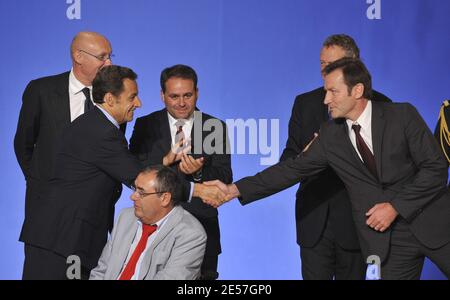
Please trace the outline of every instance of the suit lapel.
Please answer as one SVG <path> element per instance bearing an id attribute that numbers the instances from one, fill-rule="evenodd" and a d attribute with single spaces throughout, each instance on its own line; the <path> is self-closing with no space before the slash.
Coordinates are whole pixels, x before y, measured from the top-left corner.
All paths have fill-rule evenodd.
<path id="1" fill-rule="evenodd" d="M 383 117 L 383 112 L 380 106 L 378 106 L 376 102 L 372 102 L 372 142 L 377 171 L 378 177 L 381 181 L 381 177 L 382 171 L 381 169 L 382 165 L 381 163 L 382 159 L 382 141 L 384 130 L 385 124 L 385 120 Z"/>
<path id="2" fill-rule="evenodd" d="M 161 110 L 160 121 L 160 129 L 159 127 L 161 139 L 160 141 L 161 143 L 160 148 L 161 146 L 163 156 L 167 154 L 170 150 L 171 149 L 172 141 L 171 132 L 169 124 L 168 113 L 166 109 L 162 109 L 164 110 Z"/>
<path id="3" fill-rule="evenodd" d="M 52 98 L 52 103 L 56 118 L 56 125 L 55 123 L 56 128 L 64 127 L 71 123 L 71 119 L 70 110 L 69 87 L 69 72 L 63 74 L 57 79 L 58 81 L 55 86 L 54 94 Z"/>
<path id="4" fill-rule="evenodd" d="M 124 265 L 134 238 L 137 232 L 138 226 L 137 220 L 133 213 L 133 216 L 126 220 L 126 224 L 121 224 L 121 228 L 125 228 L 123 237 L 119 236 L 115 239 L 121 243 L 117 245 L 119 248 L 117 252 L 117 259 L 114 259 L 115 263 L 112 267 L 111 272 L 114 278 L 111 279 L 117 279 Z"/>
<path id="5" fill-rule="evenodd" d="M 191 130 L 190 136 L 191 148 L 190 152 L 192 153 L 199 154 L 196 152 L 202 153 L 203 149 L 202 144 L 204 134 L 203 129 L 203 115 L 202 118 L 198 119 L 194 119 Z M 198 127 L 198 122 L 202 122 L 201 127 L 202 129 L 200 138 L 199 143 L 200 141 L 200 149 L 196 149 L 196 139 L 195 134 L 196 122 Z M 196 108 L 195 107 L 195 112 L 198 112 L 196 113 L 201 114 L 201 112 Z M 201 151 L 196 151 L 196 150 L 200 150 Z"/>
<path id="6" fill-rule="evenodd" d="M 354 159 L 355 164 L 358 168 L 362 170 L 362 172 L 373 179 L 374 179 L 374 176 L 370 173 L 369 169 L 365 166 L 363 162 L 360 158 L 357 152 L 350 139 L 349 133 L 349 129 L 345 120 L 343 118 L 342 120 L 334 121 L 337 122 L 342 122 L 341 127 L 342 125 L 342 131 L 345 136 L 344 139 L 345 139 L 346 149 L 343 151 L 346 151 L 352 155 Z"/>
<path id="7" fill-rule="evenodd" d="M 146 277 L 150 269 L 151 262 L 154 257 L 153 253 L 156 247 L 161 243 L 177 224 L 179 224 L 182 217 L 182 210 L 180 206 L 175 206 L 171 214 L 165 222 L 166 222 L 162 228 L 158 233 L 154 241 L 153 241 L 142 262 L 140 272 L 138 279 L 141 280 Z"/>

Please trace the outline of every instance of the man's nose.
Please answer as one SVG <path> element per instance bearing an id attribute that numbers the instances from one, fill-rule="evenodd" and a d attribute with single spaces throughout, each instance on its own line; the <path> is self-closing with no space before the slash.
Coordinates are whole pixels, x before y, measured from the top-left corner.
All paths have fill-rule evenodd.
<path id="1" fill-rule="evenodd" d="M 136 107 L 138 108 L 142 106 L 142 103 L 139 97 L 136 97 L 135 106 Z"/>
<path id="2" fill-rule="evenodd" d="M 329 93 L 327 92 L 325 97 L 324 100 L 324 104 L 328 105 L 331 101 L 331 97 Z"/>
<path id="3" fill-rule="evenodd" d="M 108 66 L 112 65 L 112 61 L 110 57 L 104 62 L 104 66 Z"/>

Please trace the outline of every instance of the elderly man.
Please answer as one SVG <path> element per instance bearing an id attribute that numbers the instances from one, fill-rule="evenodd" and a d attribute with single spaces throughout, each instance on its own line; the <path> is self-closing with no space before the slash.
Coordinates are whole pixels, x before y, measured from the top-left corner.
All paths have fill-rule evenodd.
<path id="1" fill-rule="evenodd" d="M 101 256 L 97 267 L 91 272 L 90 279 L 122 280 L 153 279 L 173 279 L 184 280 L 195 279 L 199 276 L 206 245 L 206 233 L 199 221 L 180 206 L 181 179 L 173 169 L 160 165 L 145 168 L 138 176 L 133 186 L 134 192 L 131 196 L 135 208 L 127 208 L 122 211 L 115 226 L 111 237 L 105 247 Z"/>

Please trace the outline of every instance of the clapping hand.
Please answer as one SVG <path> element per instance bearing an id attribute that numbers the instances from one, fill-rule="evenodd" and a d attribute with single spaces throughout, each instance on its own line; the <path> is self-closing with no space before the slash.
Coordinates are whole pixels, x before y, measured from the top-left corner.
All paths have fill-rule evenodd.
<path id="1" fill-rule="evenodd" d="M 180 171 L 187 175 L 195 173 L 200 170 L 201 170 L 204 164 L 204 158 L 202 157 L 195 159 L 191 156 L 186 154 L 187 153 L 183 153 L 181 157 L 181 161 L 178 167 Z"/>
<path id="2" fill-rule="evenodd" d="M 171 150 L 164 156 L 163 161 L 163 165 L 166 166 L 170 166 L 175 163 L 181 160 L 183 155 L 185 155 L 191 150 L 191 146 L 189 144 L 188 146 L 184 145 L 184 139 L 180 139 L 180 141 L 171 147 Z"/>

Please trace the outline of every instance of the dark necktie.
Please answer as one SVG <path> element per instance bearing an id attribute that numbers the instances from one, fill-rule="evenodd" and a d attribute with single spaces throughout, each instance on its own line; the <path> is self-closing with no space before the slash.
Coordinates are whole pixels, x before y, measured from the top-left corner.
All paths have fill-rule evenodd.
<path id="1" fill-rule="evenodd" d="M 177 129 L 175 136 L 175 144 L 178 144 L 181 139 L 185 140 L 185 136 L 183 131 L 182 129 L 185 124 L 186 123 L 182 120 L 178 120 L 175 124 L 175 125 Z"/>
<path id="2" fill-rule="evenodd" d="M 356 124 L 352 125 L 352 127 L 353 131 L 354 130 L 356 138 L 356 142 L 357 148 L 362 158 L 364 163 L 369 170 L 375 177 L 376 178 L 378 178 L 377 174 L 376 165 L 375 159 L 374 156 L 360 134 L 360 132 L 361 126 Z"/>
<path id="3" fill-rule="evenodd" d="M 145 250 L 149 236 L 156 230 L 157 226 L 155 225 L 149 225 L 143 224 L 142 233 L 141 237 L 134 251 L 119 279 L 120 280 L 130 280 L 133 276 L 134 275 L 137 263 L 143 251 Z"/>
<path id="4" fill-rule="evenodd" d="M 88 87 L 86 87 L 82 89 L 83 94 L 85 95 L 84 112 L 85 113 L 94 107 L 94 106 L 91 99 L 90 90 Z"/>

